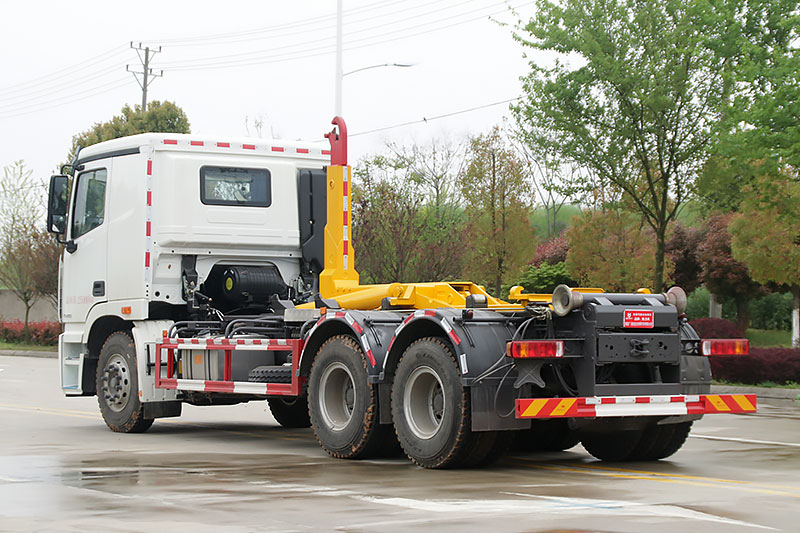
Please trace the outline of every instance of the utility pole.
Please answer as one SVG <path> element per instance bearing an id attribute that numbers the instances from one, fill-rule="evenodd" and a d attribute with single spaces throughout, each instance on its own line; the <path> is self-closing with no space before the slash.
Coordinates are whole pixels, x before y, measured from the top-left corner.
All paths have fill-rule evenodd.
<path id="1" fill-rule="evenodd" d="M 142 71 L 131 70 L 130 65 L 126 65 L 126 71 L 133 73 L 142 90 L 142 101 L 141 108 L 142 112 L 146 112 L 147 100 L 147 92 L 151 77 L 159 77 L 163 76 L 163 69 L 157 73 L 150 67 L 150 61 L 153 55 L 161 52 L 161 45 L 156 50 L 149 47 L 143 47 L 141 42 L 137 44 L 131 41 L 130 47 L 136 51 L 142 64 Z M 139 75 L 143 76 L 140 81 Z M 144 51 L 144 57 L 141 56 Z"/>

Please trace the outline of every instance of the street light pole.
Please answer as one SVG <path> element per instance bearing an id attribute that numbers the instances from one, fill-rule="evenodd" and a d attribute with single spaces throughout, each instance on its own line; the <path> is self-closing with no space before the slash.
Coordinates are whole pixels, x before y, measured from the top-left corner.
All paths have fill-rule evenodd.
<path id="1" fill-rule="evenodd" d="M 342 65 L 343 41 L 342 37 L 343 27 L 343 0 L 337 0 L 337 16 L 336 20 L 337 24 L 336 43 L 336 64 L 335 97 L 335 116 L 342 116 L 342 89 L 343 69 Z"/>

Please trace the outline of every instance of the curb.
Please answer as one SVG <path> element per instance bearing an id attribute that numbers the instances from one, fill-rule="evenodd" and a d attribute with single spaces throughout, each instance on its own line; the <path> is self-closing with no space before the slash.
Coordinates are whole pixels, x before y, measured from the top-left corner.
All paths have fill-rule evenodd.
<path id="1" fill-rule="evenodd" d="M 751 387 L 720 385 L 712 385 L 711 389 L 713 394 L 756 394 L 759 398 L 780 399 L 784 399 L 795 400 L 800 398 L 800 389 L 771 388 L 771 387 Z"/>
<path id="2" fill-rule="evenodd" d="M 54 359 L 58 357 L 58 351 L 39 351 L 17 350 L 0 350 L 0 356 L 16 356 L 23 357 L 46 358 L 52 358 Z"/>

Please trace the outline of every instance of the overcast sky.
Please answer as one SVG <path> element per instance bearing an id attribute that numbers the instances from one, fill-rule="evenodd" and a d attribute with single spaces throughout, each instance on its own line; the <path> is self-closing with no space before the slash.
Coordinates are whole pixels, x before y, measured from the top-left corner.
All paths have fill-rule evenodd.
<path id="1" fill-rule="evenodd" d="M 135 51 L 130 48 L 130 40 L 162 49 L 153 59 L 150 67 L 165 73 L 151 85 L 148 100 L 173 100 L 187 112 L 192 132 L 222 137 L 247 135 L 246 119 L 250 120 L 249 134 L 255 136 L 254 119 L 263 120 L 262 137 L 317 140 L 328 130 L 334 113 L 335 29 L 336 0 L 300 0 L 291 2 L 194 0 L 190 1 L 141 0 L 127 3 L 89 0 L 58 2 L 0 0 L 0 167 L 22 159 L 37 177 L 45 178 L 65 159 L 73 135 L 118 114 L 123 105 L 141 103 L 141 88 L 125 66 L 142 69 Z M 510 28 L 496 22 L 516 23 L 517 17 L 508 10 L 511 5 L 524 20 L 532 16 L 533 2 L 525 0 L 344 0 L 344 72 L 377 64 L 399 62 L 416 63 L 412 68 L 375 68 L 345 76 L 343 87 L 343 112 L 350 134 L 351 164 L 363 155 L 379 151 L 385 142 L 424 142 L 434 136 L 455 139 L 485 131 L 508 115 L 508 103 L 463 113 L 459 112 L 520 96 L 520 77 L 528 70 L 523 48 L 512 39 Z M 429 122 L 394 127 L 427 118 Z M 456 112 L 447 118 L 432 118 Z"/>

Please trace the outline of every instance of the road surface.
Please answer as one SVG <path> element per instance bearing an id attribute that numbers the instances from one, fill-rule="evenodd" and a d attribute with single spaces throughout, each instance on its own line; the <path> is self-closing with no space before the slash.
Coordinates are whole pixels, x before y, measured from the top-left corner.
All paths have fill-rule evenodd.
<path id="1" fill-rule="evenodd" d="M 332 460 L 318 447 L 311 431 L 282 429 L 272 418 L 265 402 L 226 407 L 185 407 L 181 418 L 158 420 L 147 434 L 123 435 L 108 431 L 99 414 L 95 398 L 64 398 L 58 387 L 58 362 L 54 359 L 0 356 L 0 531 L 242 531 L 456 531 L 571 531 L 638 532 L 711 531 L 718 533 L 745 531 L 800 531 L 800 408 L 787 400 L 761 400 L 759 415 L 713 415 L 697 423 L 686 446 L 669 460 L 653 463 L 599 463 L 578 446 L 566 452 L 534 455 L 511 454 L 487 470 L 435 471 L 420 469 L 403 458 L 369 461 Z"/>

